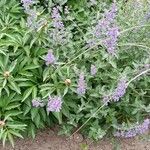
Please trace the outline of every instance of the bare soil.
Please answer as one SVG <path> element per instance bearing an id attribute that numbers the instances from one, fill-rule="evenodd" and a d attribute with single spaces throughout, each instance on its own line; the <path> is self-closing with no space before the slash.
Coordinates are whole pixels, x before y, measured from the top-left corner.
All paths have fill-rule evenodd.
<path id="1" fill-rule="evenodd" d="M 64 136 L 59 136 L 57 135 L 57 131 L 55 131 L 51 129 L 47 129 L 39 132 L 34 140 L 29 138 L 21 139 L 17 139 L 15 142 L 15 147 L 14 149 L 8 144 L 6 144 L 5 148 L 2 148 L 2 146 L 0 143 L 0 150 L 146 150 L 150 150 L 150 134 L 148 133 L 145 135 L 141 137 L 138 137 L 130 139 L 106 139 L 106 138 L 98 142 L 94 142 L 88 139 L 82 138 L 84 137 L 80 134 L 76 134 L 72 139 L 68 139 L 68 137 Z"/>

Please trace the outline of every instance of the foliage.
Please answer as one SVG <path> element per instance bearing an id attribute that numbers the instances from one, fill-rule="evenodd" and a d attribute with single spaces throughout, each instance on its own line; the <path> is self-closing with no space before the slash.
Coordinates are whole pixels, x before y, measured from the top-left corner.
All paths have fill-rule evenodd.
<path id="1" fill-rule="evenodd" d="M 0 0 L 0 84 L 0 138 L 4 145 L 7 138 L 14 147 L 13 136 L 21 137 L 26 134 L 35 137 L 36 129 L 42 128 L 48 125 L 52 125 L 56 123 L 62 124 L 62 129 L 59 133 L 68 134 L 72 133 L 73 129 L 84 124 L 84 128 L 81 128 L 81 132 L 87 136 L 96 140 L 100 139 L 108 133 L 111 133 L 119 129 L 120 125 L 124 123 L 127 127 L 136 122 L 140 122 L 149 116 L 150 108 L 150 102 L 149 104 L 150 91 L 149 87 L 150 83 L 149 73 L 143 75 L 129 84 L 125 94 L 119 102 L 111 102 L 103 107 L 103 96 L 107 95 L 113 92 L 116 88 L 119 78 L 126 77 L 127 81 L 131 80 L 142 71 L 150 67 L 150 55 L 149 20 L 144 17 L 148 14 L 147 1 L 139 2 L 136 7 L 132 2 L 125 3 L 123 0 L 117 2 L 118 11 L 116 21 L 120 31 L 117 43 L 117 51 L 116 56 L 112 56 L 107 52 L 106 47 L 100 44 L 91 48 L 87 48 L 87 41 L 93 33 L 93 28 L 102 17 L 105 11 L 111 7 L 111 1 L 97 1 L 99 5 L 93 5 L 90 1 L 84 0 L 79 1 L 75 0 L 49 0 L 37 1 L 31 7 L 37 18 L 27 25 L 27 21 L 34 14 L 28 14 L 24 9 L 20 0 Z M 47 102 L 50 95 L 54 96 L 58 94 L 63 100 L 61 112 L 47 112 Z M 56 35 L 55 29 L 53 25 L 54 20 L 51 16 L 54 8 L 59 5 L 58 9 L 61 16 L 61 20 L 64 26 Z M 86 93 L 82 95 L 77 94 L 79 75 L 83 71 L 86 88 Z M 53 64 L 46 65 L 45 58 L 50 48 L 57 61 Z M 32 107 L 32 99 L 40 98 L 44 104 L 44 107 Z M 90 70 L 93 64 L 97 69 L 96 75 L 91 75 Z M 68 13 L 64 12 L 68 5 Z"/>

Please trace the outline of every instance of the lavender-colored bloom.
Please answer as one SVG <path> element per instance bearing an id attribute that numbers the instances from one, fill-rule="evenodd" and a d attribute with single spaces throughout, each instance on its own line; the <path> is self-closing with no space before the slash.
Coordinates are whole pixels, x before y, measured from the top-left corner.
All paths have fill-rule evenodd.
<path id="1" fill-rule="evenodd" d="M 84 73 L 82 73 L 84 72 L 80 73 L 78 82 L 77 93 L 79 95 L 84 95 L 86 91 L 86 85 L 84 77 Z"/>
<path id="2" fill-rule="evenodd" d="M 94 76 L 95 76 L 96 72 L 97 74 L 97 69 L 95 65 L 91 65 L 91 75 Z"/>
<path id="3" fill-rule="evenodd" d="M 116 43 L 116 41 L 114 41 L 110 38 L 108 39 L 106 39 L 103 43 L 106 48 L 107 48 L 107 52 L 112 55 L 115 55 L 116 53 L 115 49 Z"/>
<path id="4" fill-rule="evenodd" d="M 45 58 L 46 65 L 54 64 L 56 60 L 51 50 L 49 50 Z"/>
<path id="5" fill-rule="evenodd" d="M 31 10 L 27 13 L 31 12 L 30 13 L 30 14 L 27 18 L 27 26 L 31 29 L 36 29 L 37 24 L 36 19 L 37 21 L 37 15 L 35 11 Z"/>
<path id="6" fill-rule="evenodd" d="M 53 41 L 53 44 L 58 45 L 58 44 L 63 45 L 65 45 L 68 41 L 69 37 L 70 39 L 68 32 L 64 26 L 63 21 L 62 23 L 62 18 L 59 12 L 58 6 L 59 7 L 58 5 L 56 8 L 55 6 L 52 10 L 52 24 L 53 28 L 50 33 L 50 36 Z"/>
<path id="7" fill-rule="evenodd" d="M 64 28 L 63 22 L 60 20 L 62 20 L 61 16 L 59 12 L 59 9 L 56 7 L 55 6 L 52 10 L 52 16 L 53 22 L 52 20 L 53 26 L 53 27 L 57 29 L 60 29 Z"/>
<path id="8" fill-rule="evenodd" d="M 44 103 L 39 99 L 33 99 L 32 102 L 32 106 L 35 107 L 43 107 L 44 105 Z"/>
<path id="9" fill-rule="evenodd" d="M 30 6 L 34 4 L 35 3 L 34 0 L 21 0 L 21 3 L 23 3 L 23 6 L 26 11 L 30 9 Z"/>
<path id="10" fill-rule="evenodd" d="M 110 9 L 111 10 L 109 10 L 105 13 L 103 18 L 102 19 L 98 21 L 97 25 L 94 27 L 93 28 L 91 34 L 92 34 L 92 38 L 89 38 L 87 41 L 87 46 L 91 48 L 92 47 L 98 45 L 99 40 L 102 40 L 103 45 L 106 47 L 108 53 L 114 56 L 116 55 L 116 47 L 119 34 L 119 28 L 114 24 L 114 20 L 116 16 L 117 11 L 117 7 L 115 3 L 113 3 Z"/>
<path id="11" fill-rule="evenodd" d="M 114 136 L 119 137 L 130 138 L 135 136 L 138 135 L 145 133 L 147 131 L 148 131 L 150 124 L 150 120 L 149 119 L 145 119 L 143 123 L 141 124 L 137 124 L 135 127 L 128 130 L 124 130 L 118 131 L 114 133 Z"/>
<path id="12" fill-rule="evenodd" d="M 117 87 L 112 95 L 112 98 L 114 102 L 120 101 L 118 100 L 122 97 L 123 97 L 126 92 L 127 84 L 125 79 L 121 79 L 118 84 Z"/>
<path id="13" fill-rule="evenodd" d="M 109 28 L 107 32 L 107 36 L 111 38 L 115 41 L 117 41 L 117 38 L 119 34 L 119 28 L 117 27 L 111 27 L 113 28 Z"/>
<path id="14" fill-rule="evenodd" d="M 107 19 L 109 22 L 113 22 L 116 16 L 117 11 L 117 7 L 115 3 L 113 3 L 110 9 L 111 10 L 108 10 L 105 14 L 106 21 Z"/>
<path id="15" fill-rule="evenodd" d="M 53 112 L 60 112 L 62 106 L 62 102 L 61 97 L 56 96 L 52 97 L 50 95 L 48 100 L 47 107 L 47 111 L 50 112 L 50 111 Z"/>
<path id="16" fill-rule="evenodd" d="M 117 54 L 116 53 L 116 51 L 115 51 L 118 38 L 119 32 L 119 28 L 117 27 L 112 27 L 108 29 L 107 34 L 106 34 L 108 38 L 104 41 L 104 44 L 107 49 L 108 53 L 112 54 L 113 55 Z"/>

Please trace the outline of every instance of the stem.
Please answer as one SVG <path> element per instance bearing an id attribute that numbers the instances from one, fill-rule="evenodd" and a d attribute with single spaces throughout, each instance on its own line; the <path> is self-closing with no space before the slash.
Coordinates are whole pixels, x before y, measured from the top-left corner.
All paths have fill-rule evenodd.
<path id="1" fill-rule="evenodd" d="M 125 34 L 124 33 L 134 29 L 137 28 L 146 27 L 150 27 L 150 25 L 138 25 L 140 26 L 136 26 L 128 28 L 120 32 L 119 35 L 121 34 Z"/>
<path id="2" fill-rule="evenodd" d="M 128 44 L 124 43 L 126 44 L 123 43 L 118 45 L 119 46 L 135 46 L 145 48 L 150 50 L 150 47 L 148 47 L 144 45 L 135 43 L 126 43 Z"/>
<path id="3" fill-rule="evenodd" d="M 97 114 L 100 109 L 104 107 L 107 103 L 105 103 L 97 109 L 93 115 L 91 115 L 91 117 L 87 119 L 85 123 L 80 126 L 69 138 L 70 138 L 80 130 L 81 130 L 81 128 L 87 124 L 91 119 L 93 116 Z"/>
<path id="4" fill-rule="evenodd" d="M 150 68 L 146 70 L 137 75 L 133 78 L 127 83 L 127 86 L 133 81 L 142 75 L 150 71 Z"/>

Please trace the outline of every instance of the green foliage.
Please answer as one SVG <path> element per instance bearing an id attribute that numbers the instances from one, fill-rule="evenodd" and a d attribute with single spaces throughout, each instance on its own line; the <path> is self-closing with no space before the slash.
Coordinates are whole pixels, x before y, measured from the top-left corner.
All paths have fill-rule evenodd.
<path id="1" fill-rule="evenodd" d="M 91 49 L 86 49 L 86 42 L 89 37 L 89 32 L 102 16 L 105 9 L 109 9 L 110 1 L 99 1 L 98 5 L 91 5 L 89 1 L 85 0 L 43 0 L 33 6 L 38 15 L 37 22 L 41 19 L 46 19 L 46 24 L 37 27 L 36 30 L 27 27 L 26 22 L 28 16 L 24 11 L 22 6 L 19 0 L 0 0 L 0 121 L 4 121 L 4 125 L 0 126 L 0 138 L 4 146 L 7 139 L 14 147 L 14 142 L 13 138 L 16 136 L 22 138 L 23 135 L 28 135 L 34 138 L 37 129 L 43 128 L 47 125 L 52 125 L 57 122 L 62 125 L 60 133 L 68 135 L 77 127 L 85 123 L 87 119 L 91 118 L 80 131 L 87 136 L 96 140 L 100 139 L 109 132 L 115 131 L 120 124 L 126 124 L 127 128 L 131 123 L 143 120 L 150 112 L 150 102 L 149 104 L 150 91 L 149 87 L 150 83 L 150 78 L 145 75 L 134 82 L 130 84 L 124 97 L 117 103 L 111 103 L 107 106 L 103 107 L 95 114 L 96 110 L 103 105 L 102 96 L 112 92 L 115 88 L 120 77 L 127 76 L 128 81 L 140 72 L 140 67 L 146 64 L 150 64 L 150 42 L 149 33 L 150 27 L 147 19 L 145 23 L 144 17 L 148 9 L 146 1 L 137 8 L 132 9 L 134 6 L 132 2 L 126 3 L 122 0 L 117 3 L 118 9 L 117 23 L 122 33 L 119 37 L 117 48 L 118 53 L 116 58 L 109 55 L 103 46 Z M 52 7 L 56 5 L 60 5 L 60 13 L 67 33 L 66 43 L 61 44 L 54 42 L 50 34 L 53 30 L 51 16 Z M 62 108 L 60 112 L 47 113 L 46 107 L 36 108 L 32 107 L 32 100 L 39 97 L 46 103 L 49 95 L 58 95 L 62 97 L 63 101 Z M 78 76 L 81 70 L 85 73 L 87 88 L 87 93 L 83 96 L 78 96 L 76 92 Z M 46 66 L 44 58 L 50 48 L 52 49 L 57 60 L 55 65 Z M 94 64 L 98 70 L 96 76 L 91 76 L 90 71 L 91 64 Z M 69 8 L 69 14 L 65 14 L 64 11 L 66 4 Z M 65 79 L 71 79 L 70 85 L 65 84 Z M 85 144 L 82 149 L 87 149 Z"/>

